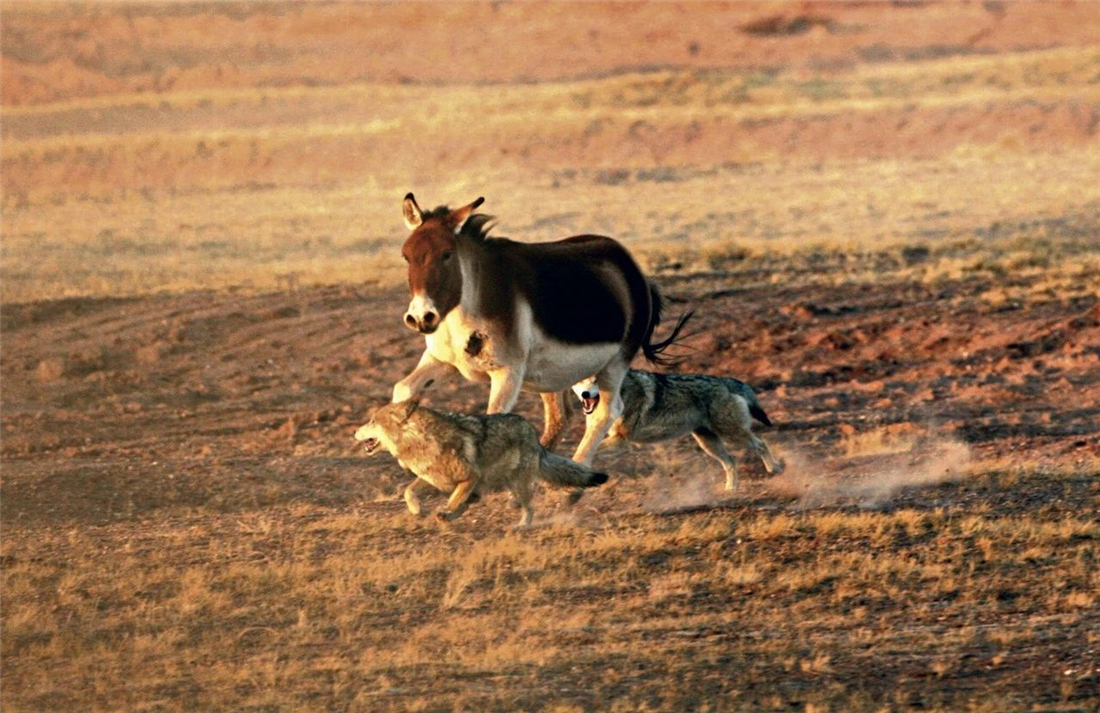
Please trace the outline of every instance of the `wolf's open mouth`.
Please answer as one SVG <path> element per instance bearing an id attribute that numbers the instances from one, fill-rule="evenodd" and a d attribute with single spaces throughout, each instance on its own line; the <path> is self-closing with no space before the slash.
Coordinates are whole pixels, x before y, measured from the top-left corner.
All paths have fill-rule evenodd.
<path id="1" fill-rule="evenodd" d="M 593 397 L 586 396 L 582 397 L 582 409 L 584 414 L 587 415 L 591 414 L 596 408 L 599 402 L 599 394 Z"/>
<path id="2" fill-rule="evenodd" d="M 380 445 L 380 441 L 378 439 L 370 438 L 363 441 L 365 451 L 369 455 L 373 455 L 378 449 Z"/>

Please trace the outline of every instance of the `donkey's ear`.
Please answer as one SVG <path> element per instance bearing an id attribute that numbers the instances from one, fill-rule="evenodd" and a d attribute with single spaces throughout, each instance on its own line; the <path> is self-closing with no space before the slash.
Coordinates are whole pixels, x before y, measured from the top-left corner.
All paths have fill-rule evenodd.
<path id="1" fill-rule="evenodd" d="M 403 203 L 403 215 L 406 226 L 412 231 L 423 223 L 422 212 L 415 199 L 413 193 L 409 192 L 405 197 Z"/>
<path id="2" fill-rule="evenodd" d="M 448 217 L 449 222 L 453 227 L 455 234 L 459 233 L 468 219 L 474 212 L 484 201 L 484 197 L 478 197 L 475 201 L 463 207 L 451 211 Z"/>

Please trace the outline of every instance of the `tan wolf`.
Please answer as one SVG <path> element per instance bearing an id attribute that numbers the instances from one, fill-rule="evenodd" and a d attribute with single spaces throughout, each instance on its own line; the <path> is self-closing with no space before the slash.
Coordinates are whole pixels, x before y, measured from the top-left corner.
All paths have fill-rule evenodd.
<path id="1" fill-rule="evenodd" d="M 623 414 L 611 427 L 608 438 L 600 445 L 600 450 L 618 447 L 626 442 L 651 443 L 677 438 L 690 433 L 702 449 L 721 463 L 726 475 L 725 490 L 736 491 L 739 480 L 735 461 L 726 448 L 727 443 L 747 448 L 761 458 L 768 473 L 782 473 L 783 466 L 774 456 L 768 444 L 752 433 L 752 418 L 767 426 L 771 423 L 750 386 L 734 378 L 692 374 L 663 374 L 631 369 L 625 377 L 620 392 L 624 402 Z M 594 411 L 600 398 L 600 390 L 591 378 L 574 385 L 573 391 L 581 401 L 586 417 Z M 576 490 L 571 498 L 575 501 L 581 495 Z"/>
<path id="2" fill-rule="evenodd" d="M 429 485 L 450 495 L 446 507 L 435 515 L 441 520 L 452 520 L 460 516 L 470 503 L 485 493 L 508 490 L 523 509 L 519 527 L 529 526 L 533 517 L 532 499 L 538 479 L 554 487 L 587 488 L 606 483 L 608 476 L 545 450 L 534 427 L 518 414 L 470 415 L 443 412 L 420 406 L 418 398 L 377 408 L 369 422 L 358 429 L 354 438 L 365 442 L 370 455 L 384 448 L 417 477 L 403 492 L 409 512 L 419 516 L 421 508 L 417 493 Z"/>

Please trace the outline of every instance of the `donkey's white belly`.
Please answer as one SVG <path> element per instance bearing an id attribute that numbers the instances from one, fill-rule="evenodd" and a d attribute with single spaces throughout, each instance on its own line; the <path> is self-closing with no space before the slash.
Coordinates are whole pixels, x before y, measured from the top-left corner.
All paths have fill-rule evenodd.
<path id="1" fill-rule="evenodd" d="M 539 392 L 554 392 L 569 389 L 574 383 L 600 372 L 620 351 L 621 345 L 614 343 L 607 343 L 591 345 L 568 344 L 544 337 L 535 340 L 530 353 L 524 382 L 526 387 Z"/>
<path id="2" fill-rule="evenodd" d="M 499 334 L 490 325 L 471 315 L 460 306 L 450 311 L 433 334 L 426 336 L 426 347 L 435 358 L 454 366 L 469 380 L 484 380 L 494 371 L 522 366 L 524 371 L 524 388 L 529 391 L 544 392 L 564 391 L 579 381 L 600 371 L 620 353 L 621 345 L 617 343 L 580 345 L 564 343 L 545 335 L 533 319 L 532 311 L 526 303 L 520 302 L 517 306 L 514 334 L 510 335 Z M 465 350 L 472 332 L 480 332 L 488 338 L 481 355 L 471 356 Z"/>
<path id="3" fill-rule="evenodd" d="M 546 335 L 534 320 L 532 310 L 526 302 L 521 301 L 517 304 L 516 335 L 525 340 L 526 365 L 524 380 L 525 388 L 540 392 L 551 392 L 567 390 L 575 383 L 602 370 L 620 351 L 621 345 L 617 343 L 605 343 L 581 345 L 564 343 Z"/>

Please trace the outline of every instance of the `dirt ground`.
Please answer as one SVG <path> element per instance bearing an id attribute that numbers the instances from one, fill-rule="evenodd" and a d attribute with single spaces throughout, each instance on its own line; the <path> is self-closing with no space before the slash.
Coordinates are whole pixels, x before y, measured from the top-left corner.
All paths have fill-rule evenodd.
<path id="1" fill-rule="evenodd" d="M 1100 190 L 1092 179 L 1100 166 L 1100 13 L 1093 3 L 398 3 L 3 4 L 0 328 L 0 649 L 4 711 L 390 710 L 788 710 L 1097 711 L 1100 698 Z M 613 480 L 568 509 L 557 492 L 538 495 L 534 528 L 518 533 L 505 496 L 488 496 L 449 526 L 409 515 L 399 497 L 407 478 L 389 456 L 367 457 L 351 435 L 418 360 L 424 340 L 404 327 L 399 197 L 413 188 L 424 205 L 485 195 L 504 235 L 534 241 L 602 231 L 626 242 L 669 299 L 668 319 L 695 310 L 675 371 L 733 375 L 755 386 L 774 426 L 757 429 L 788 466 L 776 477 L 744 458 L 740 493 L 723 492 L 721 469 L 688 439 L 598 457 Z M 424 403 L 446 410 L 484 410 L 488 387 L 453 380 L 434 385 Z M 517 410 L 541 425 L 539 399 L 525 394 Z M 562 453 L 579 441 L 583 420 L 574 412 Z"/>
<path id="2" fill-rule="evenodd" d="M 737 271 L 663 279 L 675 311 L 692 307 L 699 313 L 681 370 L 736 374 L 756 385 L 776 427 L 762 432 L 788 462 L 788 473 L 769 479 L 758 464 L 742 464 L 746 491 L 734 499 L 719 492 L 720 468 L 686 443 L 605 459 L 602 466 L 621 477 L 569 512 L 549 494 L 540 498 L 535 533 L 508 534 L 514 514 L 498 496 L 447 529 L 416 521 L 398 500 L 404 477 L 392 459 L 359 454 L 350 434 L 418 357 L 422 341 L 398 322 L 404 292 L 337 287 L 250 296 L 202 293 L 156 298 L 75 300 L 4 306 L 3 518 L 5 567 L 59 593 L 76 573 L 85 590 L 77 598 L 109 618 L 132 606 L 93 595 L 96 567 L 132 579 L 150 551 L 166 572 L 228 567 L 208 549 L 263 537 L 253 556 L 283 567 L 303 557 L 324 569 L 349 558 L 368 569 L 393 567 L 419 551 L 431 552 L 436 588 L 421 592 L 403 578 L 384 585 L 410 594 L 379 604 L 368 587 L 354 596 L 376 608 L 369 637 L 340 643 L 353 651 L 371 640 L 379 657 L 369 675 L 351 673 L 350 690 L 380 697 L 359 699 L 310 690 L 312 649 L 299 644 L 282 649 L 304 669 L 269 684 L 296 693 L 275 706 L 256 698 L 266 685 L 235 687 L 231 706 L 276 710 L 317 701 L 375 709 L 542 708 L 551 701 L 580 707 L 776 707 L 889 705 L 958 709 L 996 688 L 998 705 L 1083 710 L 1097 702 L 1095 586 L 1100 428 L 1100 302 L 1095 295 L 989 304 L 979 297 L 996 284 L 980 278 L 926 284 L 898 281 L 830 287 L 749 287 Z M 748 567 L 744 586 L 660 584 L 676 561 L 728 561 L 751 543 L 752 558 L 809 571 L 831 552 L 866 552 L 879 564 L 900 558 L 909 571 L 922 546 L 974 541 L 975 535 L 952 536 L 947 522 L 967 519 L 1016 524 L 994 542 L 1009 549 L 1034 526 L 1072 527 L 1064 548 L 1022 570 L 997 562 L 955 584 L 940 607 L 927 607 L 919 588 L 866 603 L 860 621 L 827 597 L 851 573 L 836 571 L 795 591 L 816 604 L 811 631 L 783 628 L 787 597 L 756 599 L 756 569 Z M 515 581 L 469 576 L 482 599 L 458 607 L 457 629 L 485 616 L 506 637 L 509 617 L 535 616 L 510 593 L 531 585 L 558 610 L 532 649 L 559 651 L 548 667 L 502 651 L 451 666 L 416 647 L 420 660 L 387 664 L 399 644 L 379 644 L 376 636 L 427 627 L 452 590 L 463 554 L 476 543 L 492 552 L 526 544 L 550 557 L 559 551 L 604 571 L 578 587 L 539 567 Z M 15 710 L 79 705 L 174 708 L 176 684 L 211 704 L 218 687 L 197 674 L 145 674 L 127 683 L 112 678 L 132 663 L 96 674 L 98 694 L 75 696 L 89 682 L 80 662 L 50 665 L 50 684 L 37 684 L 41 634 L 22 636 L 6 627 L 5 693 Z M 208 661 L 246 668 L 255 656 L 252 627 L 287 627 L 263 611 L 273 592 L 250 599 L 256 614 L 237 612 L 224 623 L 242 637 L 225 652 L 196 647 Z M 895 629 L 901 622 L 914 640 L 866 659 L 852 649 L 851 627 Z M 951 644 L 946 671 L 936 673 L 941 637 L 957 631 L 1012 632 L 1023 626 L 1034 635 L 1025 642 Z M 944 526 L 868 546 L 861 540 L 899 515 L 942 518 Z M 448 409 L 483 409 L 483 387 L 441 383 L 428 402 Z M 1051 577 L 1081 588 L 1077 606 L 1043 606 Z M 851 532 L 815 532 L 803 521 L 823 513 L 854 520 Z M 777 519 L 808 531 L 770 538 L 744 528 Z M 307 577 L 285 593 L 304 602 L 333 595 Z M 586 537 L 623 537 L 625 552 L 587 551 Z M 751 667 L 729 660 L 761 637 L 779 649 L 755 651 Z M 618 556 L 642 570 L 639 583 L 621 583 Z M 146 593 L 147 603 L 190 596 L 170 588 Z M 679 532 L 702 518 L 703 534 L 688 547 Z M 65 604 L 36 598 L 57 617 L 82 607 Z M 591 618 L 560 631 L 558 618 L 583 611 Z M 182 640 L 155 655 L 173 660 L 189 650 Z M 640 585 L 648 613 L 640 615 L 628 604 Z M 1076 583 L 1062 556 L 1086 566 Z M 92 613 L 80 638 L 101 636 Z M 526 397 L 522 411 L 537 420 L 535 397 Z M 653 537 L 672 527 L 678 547 Z M 612 686 L 604 676 L 640 667 Z M 650 644 L 664 652 L 646 670 Z M 22 600 L 6 592 L 8 617 Z"/>

